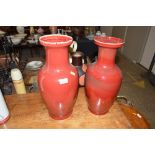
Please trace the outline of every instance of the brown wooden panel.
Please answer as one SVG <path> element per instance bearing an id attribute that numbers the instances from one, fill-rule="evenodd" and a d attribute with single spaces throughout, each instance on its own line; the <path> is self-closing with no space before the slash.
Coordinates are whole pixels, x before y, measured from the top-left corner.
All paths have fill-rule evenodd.
<path id="1" fill-rule="evenodd" d="M 44 103 L 39 93 L 31 93 L 24 95 L 15 95 L 5 96 L 6 101 L 8 105 L 9 110 L 11 114 L 10 118 L 6 124 L 0 126 L 0 128 L 37 128 L 35 129 L 42 128 L 134 128 L 134 127 L 138 128 L 145 127 L 140 125 L 142 124 L 138 124 L 138 126 L 132 126 L 133 124 L 131 123 L 132 119 L 128 118 L 128 116 L 124 114 L 124 113 L 121 106 L 116 102 L 115 102 L 110 110 L 107 114 L 100 116 L 95 115 L 89 112 L 86 101 L 84 89 L 80 87 L 77 100 L 72 114 L 68 119 L 62 120 L 55 120 L 49 117 L 48 112 Z"/>

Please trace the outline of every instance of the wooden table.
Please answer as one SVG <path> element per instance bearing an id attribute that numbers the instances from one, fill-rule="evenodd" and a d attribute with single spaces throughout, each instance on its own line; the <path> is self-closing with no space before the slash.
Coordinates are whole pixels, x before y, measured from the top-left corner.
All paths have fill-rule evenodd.
<path id="1" fill-rule="evenodd" d="M 35 129 L 42 128 L 96 128 L 149 128 L 148 124 L 143 117 L 139 114 L 137 115 L 135 110 L 124 105 L 123 104 L 121 105 L 116 102 L 113 105 L 108 113 L 104 115 L 100 116 L 95 115 L 93 114 L 88 110 L 84 90 L 85 89 L 81 88 L 80 87 L 78 97 L 72 114 L 68 119 L 62 120 L 55 120 L 49 117 L 47 109 L 39 93 L 31 93 L 24 95 L 15 95 L 5 96 L 6 101 L 11 115 L 9 120 L 3 125 L 0 126 L 0 128 L 37 128 Z"/>

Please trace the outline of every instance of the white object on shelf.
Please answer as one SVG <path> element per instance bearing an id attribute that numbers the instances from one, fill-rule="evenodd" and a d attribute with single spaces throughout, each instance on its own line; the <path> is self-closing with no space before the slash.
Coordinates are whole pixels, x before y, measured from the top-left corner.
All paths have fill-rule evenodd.
<path id="1" fill-rule="evenodd" d="M 102 32 L 101 36 L 107 36 L 105 35 L 107 34 Z"/>
<path id="2" fill-rule="evenodd" d="M 97 31 L 96 34 L 98 36 L 102 35 L 101 34 L 101 31 Z"/>
<path id="3" fill-rule="evenodd" d="M 11 71 L 11 76 L 15 89 L 17 94 L 26 94 L 26 90 L 23 78 L 21 71 L 17 68 L 13 69 Z"/>
<path id="4" fill-rule="evenodd" d="M 1 89 L 0 91 L 0 124 L 1 124 L 5 123 L 5 119 L 6 121 L 9 116 L 9 113 L 6 103 L 2 94 Z"/>
<path id="5" fill-rule="evenodd" d="M 0 30 L 0 35 L 4 35 L 6 32 Z"/>
<path id="6" fill-rule="evenodd" d="M 23 34 L 25 30 L 24 31 L 24 26 L 17 26 L 16 29 L 19 34 Z"/>
<path id="7" fill-rule="evenodd" d="M 14 38 L 14 35 L 9 35 L 11 36 L 6 36 L 8 41 L 10 42 L 10 39 Z"/>
<path id="8" fill-rule="evenodd" d="M 18 38 L 15 37 L 11 38 L 11 39 L 14 45 L 18 45 L 22 40 L 22 38 Z"/>
<path id="9" fill-rule="evenodd" d="M 18 81 L 19 80 L 23 79 L 22 75 L 19 69 L 16 68 L 11 70 L 11 74 L 12 80 Z"/>
<path id="10" fill-rule="evenodd" d="M 39 40 L 39 35 L 37 34 L 34 35 L 35 43 L 37 44 Z"/>
<path id="11" fill-rule="evenodd" d="M 92 40 L 94 39 L 94 35 L 93 34 L 89 34 L 91 35 L 86 36 L 87 39 Z"/>
<path id="12" fill-rule="evenodd" d="M 14 37 L 19 38 L 25 39 L 24 38 L 28 35 L 25 33 L 22 33 L 14 35 Z"/>
<path id="13" fill-rule="evenodd" d="M 73 52 L 76 52 L 77 48 L 77 46 L 78 46 L 76 41 L 72 41 L 74 42 L 69 46 L 73 49 Z"/>
<path id="14" fill-rule="evenodd" d="M 30 44 L 35 44 L 36 42 L 36 40 L 28 40 L 26 41 Z"/>
<path id="15" fill-rule="evenodd" d="M 58 31 L 57 34 L 62 34 L 60 33 L 61 29 L 56 30 Z"/>

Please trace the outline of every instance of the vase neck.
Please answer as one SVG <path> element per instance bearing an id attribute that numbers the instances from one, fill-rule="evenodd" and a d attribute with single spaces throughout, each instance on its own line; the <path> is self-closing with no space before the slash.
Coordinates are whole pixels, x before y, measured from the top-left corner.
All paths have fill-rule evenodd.
<path id="1" fill-rule="evenodd" d="M 102 65 L 106 68 L 107 67 L 113 67 L 115 65 L 115 61 L 116 51 L 118 49 L 110 48 L 99 47 L 98 57 L 97 64 Z"/>
<path id="2" fill-rule="evenodd" d="M 56 68 L 61 68 L 69 64 L 69 57 L 68 50 L 68 46 L 64 46 L 66 47 L 46 47 L 46 66 L 49 68 L 53 67 Z"/>

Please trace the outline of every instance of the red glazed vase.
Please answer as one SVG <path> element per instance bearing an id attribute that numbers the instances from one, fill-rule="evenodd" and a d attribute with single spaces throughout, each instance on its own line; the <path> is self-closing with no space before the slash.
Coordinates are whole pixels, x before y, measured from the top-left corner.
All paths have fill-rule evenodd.
<path id="1" fill-rule="evenodd" d="M 51 117 L 55 119 L 64 119 L 70 116 L 72 112 L 74 104 L 76 100 L 78 89 L 78 74 L 75 67 L 70 64 L 69 61 L 69 56 L 68 52 L 69 46 L 73 41 L 72 37 L 65 35 L 46 35 L 39 38 L 40 42 L 44 47 L 45 45 L 46 57 L 46 62 L 44 66 L 39 72 L 38 77 L 40 92 L 44 100 L 48 110 Z"/>
<path id="2" fill-rule="evenodd" d="M 86 85 L 85 89 L 88 103 L 88 107 L 91 112 L 97 115 L 101 115 L 107 113 L 109 110 L 116 97 L 121 85 L 122 79 L 122 75 L 120 70 L 115 64 L 115 57 L 117 49 L 117 48 L 122 47 L 124 43 L 123 40 L 118 38 L 105 36 L 96 36 L 94 39 L 95 44 L 98 45 L 98 58 L 97 62 L 94 63 L 89 65 L 87 70 L 86 73 Z"/>

